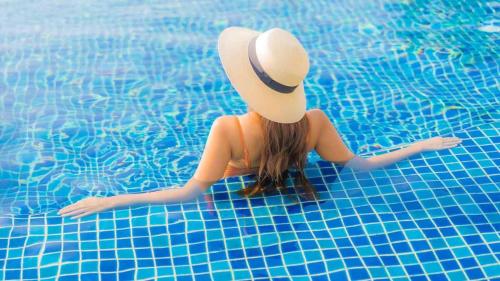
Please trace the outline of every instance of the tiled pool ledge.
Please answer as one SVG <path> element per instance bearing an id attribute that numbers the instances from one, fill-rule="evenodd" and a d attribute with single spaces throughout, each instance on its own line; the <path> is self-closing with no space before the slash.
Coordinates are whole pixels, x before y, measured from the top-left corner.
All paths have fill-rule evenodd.
<path id="1" fill-rule="evenodd" d="M 15 280 L 91 280 L 174 279 L 183 280 L 266 279 L 283 280 L 362 280 L 366 279 L 419 280 L 460 280 L 467 279 L 486 280 L 500 277 L 500 216 L 499 211 L 500 183 L 499 122 L 483 125 L 453 134 L 464 139 L 462 145 L 450 150 L 425 153 L 387 168 L 359 174 L 323 161 L 308 166 L 307 173 L 322 197 L 318 202 L 295 201 L 289 197 L 278 195 L 248 199 L 240 197 L 233 192 L 251 181 L 251 177 L 235 177 L 217 183 L 209 193 L 211 200 L 203 200 L 182 204 L 140 206 L 109 211 L 75 220 L 58 216 L 55 210 L 47 213 L 24 216 L 0 215 L 0 279 Z"/>

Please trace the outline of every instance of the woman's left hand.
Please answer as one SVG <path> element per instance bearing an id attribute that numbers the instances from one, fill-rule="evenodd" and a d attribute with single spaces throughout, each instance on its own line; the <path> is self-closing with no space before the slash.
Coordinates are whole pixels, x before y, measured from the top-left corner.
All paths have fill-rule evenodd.
<path id="1" fill-rule="evenodd" d="M 67 206 L 61 209 L 58 213 L 62 216 L 72 216 L 73 219 L 79 218 L 97 212 L 112 208 L 112 197 L 88 197 L 77 202 L 73 204 Z"/>

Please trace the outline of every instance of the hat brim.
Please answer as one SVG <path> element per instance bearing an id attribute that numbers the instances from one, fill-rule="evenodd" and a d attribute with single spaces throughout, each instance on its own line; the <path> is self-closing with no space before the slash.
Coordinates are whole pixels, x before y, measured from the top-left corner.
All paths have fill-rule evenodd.
<path id="1" fill-rule="evenodd" d="M 218 51 L 224 69 L 232 85 L 247 104 L 265 118 L 275 122 L 284 123 L 294 123 L 300 121 L 306 111 L 306 102 L 303 84 L 302 81 L 293 92 L 284 94 L 276 91 L 270 88 L 261 81 L 254 71 L 250 63 L 248 56 L 248 45 L 252 38 L 261 34 L 257 31 L 240 27 L 229 27 L 220 34 L 218 40 Z"/>

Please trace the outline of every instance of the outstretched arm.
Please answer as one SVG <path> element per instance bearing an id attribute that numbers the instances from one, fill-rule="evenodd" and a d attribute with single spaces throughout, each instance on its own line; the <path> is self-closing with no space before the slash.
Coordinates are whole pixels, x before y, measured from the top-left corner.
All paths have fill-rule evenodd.
<path id="1" fill-rule="evenodd" d="M 341 137 L 325 113 L 320 110 L 312 110 L 311 112 L 319 120 L 320 126 L 320 131 L 315 149 L 321 157 L 325 160 L 344 165 L 357 170 L 369 170 L 379 168 L 396 162 L 421 152 L 445 149 L 454 147 L 460 143 L 461 139 L 454 137 L 436 137 L 421 141 L 416 142 L 404 148 L 395 151 L 380 155 L 364 158 L 356 155 L 346 146 Z"/>
<path id="2" fill-rule="evenodd" d="M 88 197 L 61 209 L 58 213 L 62 216 L 72 216 L 76 219 L 93 213 L 102 211 L 113 208 L 138 204 L 161 204 L 175 202 L 190 201 L 197 197 L 213 183 L 200 182 L 192 178 L 182 187 L 174 187 L 162 190 L 150 192 L 134 194 L 124 194 L 107 197 Z"/>
<path id="3" fill-rule="evenodd" d="M 162 190 L 151 192 L 135 194 L 125 194 L 107 197 L 88 197 L 61 209 L 58 213 L 62 216 L 73 216 L 73 218 L 79 218 L 97 212 L 112 208 L 137 204 L 145 204 L 152 203 L 161 204 L 166 203 L 188 201 L 197 197 L 223 176 L 224 170 L 231 157 L 231 148 L 227 136 L 227 132 L 228 122 L 226 117 L 220 117 L 215 120 L 211 128 L 204 150 L 201 160 L 193 177 L 182 187 L 174 187 Z"/>
<path id="4" fill-rule="evenodd" d="M 213 182 L 202 182 L 192 178 L 182 187 L 174 187 L 163 190 L 145 193 L 135 194 L 124 194 L 111 197 L 111 207 L 117 207 L 138 204 L 159 204 L 189 201 L 195 199 L 213 184 Z"/>
<path id="5" fill-rule="evenodd" d="M 416 142 L 404 148 L 380 155 L 378 155 L 367 158 L 356 156 L 347 162 L 345 166 L 358 170 L 366 171 L 386 166 L 394 163 L 418 153 L 426 151 L 431 151 L 451 148 L 456 146 L 461 143 L 461 139 L 454 137 L 435 137 L 425 140 Z"/>

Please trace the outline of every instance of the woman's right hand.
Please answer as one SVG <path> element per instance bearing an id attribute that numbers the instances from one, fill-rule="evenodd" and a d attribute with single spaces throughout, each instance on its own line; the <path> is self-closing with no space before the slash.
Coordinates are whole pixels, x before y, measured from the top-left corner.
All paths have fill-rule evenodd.
<path id="1" fill-rule="evenodd" d="M 456 137 L 442 137 L 438 136 L 414 143 L 421 149 L 422 152 L 427 151 L 433 151 L 445 149 L 452 148 L 456 146 L 463 141 L 460 138 Z"/>

